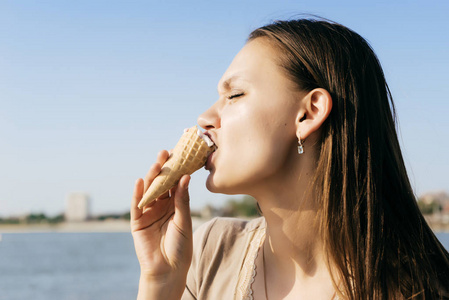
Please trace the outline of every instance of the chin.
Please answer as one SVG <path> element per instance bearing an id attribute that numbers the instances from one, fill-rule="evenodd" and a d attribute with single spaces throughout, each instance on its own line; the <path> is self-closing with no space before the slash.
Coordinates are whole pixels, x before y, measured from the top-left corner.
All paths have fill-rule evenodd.
<path id="1" fill-rule="evenodd" d="M 215 175 L 213 171 L 212 171 L 207 178 L 206 183 L 206 187 L 210 192 L 215 193 L 227 194 L 228 195 L 245 194 L 244 190 L 238 183 L 230 181 L 231 180 L 221 180 Z"/>
<path id="2" fill-rule="evenodd" d="M 210 192 L 215 193 L 224 193 L 223 188 L 220 184 L 217 184 L 217 181 L 214 175 L 214 171 L 212 171 L 209 175 L 206 180 L 206 187 Z"/>

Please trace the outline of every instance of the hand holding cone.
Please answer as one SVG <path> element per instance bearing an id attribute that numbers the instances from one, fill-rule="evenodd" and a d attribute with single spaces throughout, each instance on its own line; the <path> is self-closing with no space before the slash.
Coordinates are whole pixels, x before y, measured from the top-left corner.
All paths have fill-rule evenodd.
<path id="1" fill-rule="evenodd" d="M 154 200 L 168 191 L 177 184 L 181 177 L 186 174 L 190 175 L 204 165 L 208 157 L 215 149 L 215 145 L 208 146 L 208 144 L 202 136 L 200 136 L 201 132 L 195 125 L 184 132 L 170 156 L 163 166 L 160 173 L 153 181 L 148 189 L 143 196 L 138 206 L 141 210 L 145 206 L 150 204 Z"/>

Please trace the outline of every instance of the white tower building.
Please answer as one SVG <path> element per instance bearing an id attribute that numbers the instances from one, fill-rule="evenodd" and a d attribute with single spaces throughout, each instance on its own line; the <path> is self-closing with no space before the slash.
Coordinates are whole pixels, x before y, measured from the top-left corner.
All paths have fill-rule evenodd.
<path id="1" fill-rule="evenodd" d="M 90 199 L 87 193 L 69 193 L 66 199 L 66 206 L 65 217 L 66 221 L 71 222 L 80 222 L 85 221 L 89 218 L 90 214 Z"/>

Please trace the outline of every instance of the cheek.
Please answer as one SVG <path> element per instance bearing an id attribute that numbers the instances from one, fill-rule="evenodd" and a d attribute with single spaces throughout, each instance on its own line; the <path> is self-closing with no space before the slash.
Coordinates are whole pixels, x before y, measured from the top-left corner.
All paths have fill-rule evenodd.
<path id="1" fill-rule="evenodd" d="M 265 99 L 258 98 L 256 103 L 248 98 L 246 102 L 242 102 L 227 108 L 221 115 L 221 127 L 219 133 L 219 149 L 214 163 L 215 167 L 208 179 L 207 186 L 212 192 L 233 193 L 245 193 L 245 187 L 256 184 L 262 180 L 279 172 L 285 164 L 285 160 L 290 150 L 295 135 L 294 116 L 292 110 L 278 105 Z M 265 105 L 268 103 L 273 103 L 273 105 Z M 266 103 L 262 107 L 261 103 Z"/>
<path id="2" fill-rule="evenodd" d="M 226 139 L 222 140 L 223 144 L 220 149 L 216 167 L 216 183 L 223 186 L 238 186 L 248 184 L 252 184 L 277 172 L 281 167 L 288 151 L 288 135 L 284 128 L 276 128 L 268 120 L 262 121 L 249 118 L 244 122 L 239 123 L 246 126 L 240 126 L 230 131 L 223 132 Z M 222 126 L 223 129 L 231 129 L 231 123 L 228 127 Z"/>
<path id="3" fill-rule="evenodd" d="M 262 184 L 282 173 L 283 168 L 286 164 L 285 161 L 287 150 L 286 143 L 278 143 L 274 140 L 266 137 L 262 139 L 253 138 L 237 142 L 234 145 L 223 150 L 217 160 L 216 168 L 214 174 L 210 177 L 211 181 L 208 184 L 208 188 L 213 191 L 229 194 L 245 194 Z"/>
<path id="4" fill-rule="evenodd" d="M 266 112 L 255 109 L 249 109 L 245 106 L 242 105 L 232 113 L 222 118 L 221 128 L 223 140 L 223 145 L 226 150 L 226 154 L 234 154 L 238 157 L 244 158 L 248 161 L 248 157 L 256 155 L 266 148 L 269 144 L 269 137 L 272 124 L 270 124 L 270 116 Z"/>

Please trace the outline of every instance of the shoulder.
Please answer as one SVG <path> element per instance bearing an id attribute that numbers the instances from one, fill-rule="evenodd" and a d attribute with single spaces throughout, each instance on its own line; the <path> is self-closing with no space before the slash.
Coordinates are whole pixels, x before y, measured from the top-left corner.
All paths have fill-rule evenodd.
<path id="1" fill-rule="evenodd" d="M 218 217 L 220 218 L 215 218 L 203 224 L 195 231 L 194 236 L 195 244 L 198 245 L 197 241 L 201 243 L 200 244 L 212 241 L 221 241 L 223 242 L 229 239 L 234 240 L 251 234 L 260 229 L 266 228 L 265 221 L 263 217 L 258 218 L 250 220 L 246 220 L 234 218 L 228 218 Z"/>
<path id="2" fill-rule="evenodd" d="M 193 295 L 194 299 L 223 299 L 224 294 L 228 298 L 232 298 L 237 284 L 238 276 L 245 258 L 251 242 L 255 235 L 266 227 L 265 219 L 263 217 L 250 220 L 246 220 L 231 218 L 223 218 L 215 218 L 199 226 L 194 232 L 193 251 L 192 261 L 187 280 L 187 285 L 186 289 L 188 295 Z"/>
<path id="3" fill-rule="evenodd" d="M 241 252 L 250 242 L 255 233 L 256 232 L 266 227 L 265 219 L 262 217 L 250 220 L 245 220 L 233 218 L 215 218 L 201 225 L 194 233 L 194 253 L 199 257 L 210 257 L 218 253 L 222 253 L 226 256 L 230 256 Z M 238 248 L 238 251 L 233 251 Z"/>

